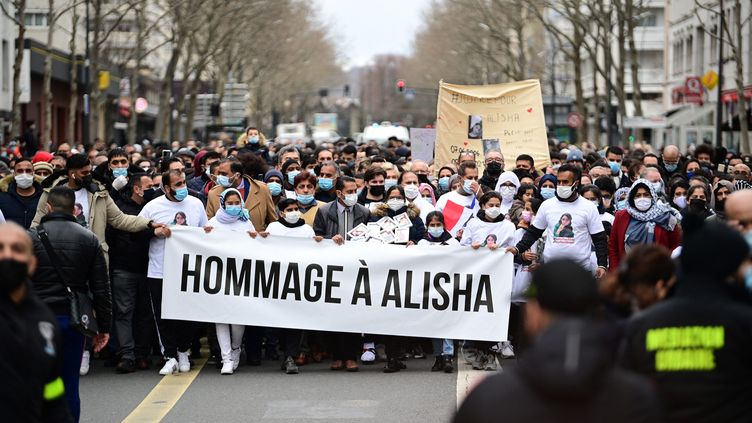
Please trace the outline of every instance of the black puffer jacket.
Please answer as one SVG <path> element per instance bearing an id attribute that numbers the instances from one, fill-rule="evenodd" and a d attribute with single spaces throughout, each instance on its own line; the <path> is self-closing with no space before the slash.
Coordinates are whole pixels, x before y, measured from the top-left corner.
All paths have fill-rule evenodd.
<path id="1" fill-rule="evenodd" d="M 501 374 L 489 377 L 473 390 L 463 403 L 455 418 L 454 423 L 499 422 L 625 422 L 653 422 L 662 421 L 659 405 L 654 392 L 644 378 L 613 367 L 613 354 L 610 348 L 611 334 L 605 327 L 578 318 L 560 318 L 543 331 L 517 365 Z"/>
<path id="2" fill-rule="evenodd" d="M 58 212 L 54 212 L 42 217 L 41 224 L 47 232 L 51 244 L 58 256 L 65 277 L 73 290 L 89 290 L 93 297 L 97 321 L 101 333 L 109 333 L 112 317 L 112 306 L 111 291 L 104 254 L 97 238 L 93 233 L 79 225 L 72 215 Z M 60 279 L 39 237 L 38 227 L 30 230 L 38 265 L 32 281 L 35 292 L 56 314 L 69 314 L 70 310 L 69 298 L 65 285 Z"/>

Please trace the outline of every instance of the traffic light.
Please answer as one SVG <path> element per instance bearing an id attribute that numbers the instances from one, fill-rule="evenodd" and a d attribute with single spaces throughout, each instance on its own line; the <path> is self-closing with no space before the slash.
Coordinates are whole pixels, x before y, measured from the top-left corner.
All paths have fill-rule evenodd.
<path id="1" fill-rule="evenodd" d="M 401 80 L 397 80 L 397 88 L 400 93 L 404 92 L 405 90 L 406 84 L 404 80 L 400 79 Z"/>

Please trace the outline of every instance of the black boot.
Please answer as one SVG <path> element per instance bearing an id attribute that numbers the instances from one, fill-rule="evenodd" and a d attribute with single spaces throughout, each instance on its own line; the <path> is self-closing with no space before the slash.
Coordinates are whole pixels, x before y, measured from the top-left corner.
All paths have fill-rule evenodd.
<path id="1" fill-rule="evenodd" d="M 399 361 L 399 360 L 394 358 L 390 358 L 387 363 L 384 369 L 383 370 L 384 373 L 394 373 L 398 372 L 403 369 L 406 369 L 406 365 Z"/>
<path id="2" fill-rule="evenodd" d="M 446 373 L 453 373 L 454 371 L 453 361 L 451 355 L 444 360 L 444 364 L 443 371 Z"/>
<path id="3" fill-rule="evenodd" d="M 444 370 L 445 364 L 445 360 L 443 356 L 441 355 L 437 355 L 435 359 L 435 361 L 431 369 L 432 372 L 435 372 Z"/>

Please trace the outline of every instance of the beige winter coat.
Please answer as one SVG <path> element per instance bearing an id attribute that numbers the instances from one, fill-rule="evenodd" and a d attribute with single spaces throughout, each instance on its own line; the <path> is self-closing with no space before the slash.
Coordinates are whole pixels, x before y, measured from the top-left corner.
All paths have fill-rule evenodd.
<path id="1" fill-rule="evenodd" d="M 110 197 L 105 186 L 95 180 L 94 183 L 97 187 L 97 191 L 93 193 L 88 191 L 89 211 L 89 216 L 88 229 L 92 231 L 100 241 L 105 257 L 109 263 L 108 252 L 109 248 L 106 242 L 105 233 L 107 225 L 109 225 L 116 229 L 128 232 L 138 232 L 148 228 L 149 220 L 143 217 L 128 215 L 121 211 Z M 43 184 L 43 191 L 39 200 L 37 211 L 31 226 L 32 228 L 38 226 L 43 216 L 47 215 L 47 198 L 50 191 L 55 186 L 67 184 L 68 178 L 65 176 L 53 181 L 51 185 L 47 184 Z"/>

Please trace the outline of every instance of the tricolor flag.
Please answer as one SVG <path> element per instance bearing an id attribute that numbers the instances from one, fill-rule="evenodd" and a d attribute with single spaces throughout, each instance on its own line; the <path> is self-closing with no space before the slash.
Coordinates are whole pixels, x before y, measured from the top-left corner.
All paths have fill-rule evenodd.
<path id="1" fill-rule="evenodd" d="M 453 202 L 450 199 L 446 204 L 442 211 L 444 215 L 445 223 L 445 228 L 452 236 L 456 236 L 457 231 L 463 228 L 469 220 L 473 218 L 474 213 L 474 209 L 463 206 Z"/>

